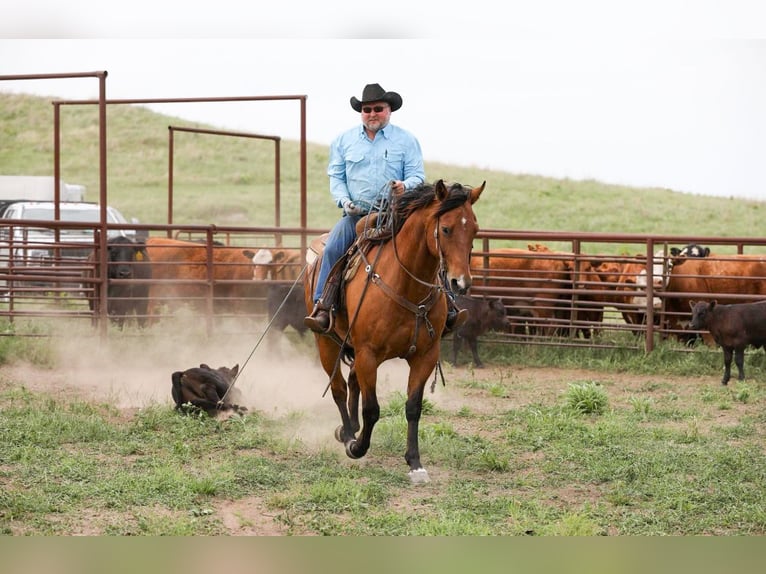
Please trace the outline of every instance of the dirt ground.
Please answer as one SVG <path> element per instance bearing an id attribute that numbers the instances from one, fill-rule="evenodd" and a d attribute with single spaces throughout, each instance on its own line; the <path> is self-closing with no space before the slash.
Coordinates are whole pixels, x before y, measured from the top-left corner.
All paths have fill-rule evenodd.
<path id="1" fill-rule="evenodd" d="M 0 388 L 21 385 L 33 392 L 42 392 L 61 397 L 75 397 L 114 404 L 128 421 L 139 409 L 155 404 L 171 404 L 171 372 L 207 363 L 214 367 L 240 364 L 241 372 L 236 384 L 244 396 L 244 406 L 276 418 L 297 411 L 305 414 L 291 431 L 307 446 L 338 446 L 332 435 L 340 419 L 329 393 L 323 396 L 328 379 L 316 360 L 312 346 L 297 347 L 284 338 L 275 345 L 252 350 L 252 341 L 225 341 L 214 345 L 204 341 L 182 344 L 167 337 L 160 341 L 135 338 L 101 343 L 87 354 L 72 351 L 77 341 L 62 341 L 58 350 L 58 368 L 50 370 L 19 362 L 2 366 Z M 610 406 L 628 405 L 631 397 L 648 388 L 661 386 L 679 395 L 698 395 L 702 387 L 718 388 L 718 375 L 701 378 L 650 377 L 620 373 L 613 374 L 576 369 L 522 368 L 513 367 L 457 368 L 444 364 L 445 387 L 439 379 L 432 394 L 430 382 L 425 397 L 439 408 L 453 412 L 465 407 L 478 414 L 500 413 L 525 404 L 556 404 L 572 382 L 596 381 L 608 388 Z M 263 500 L 254 497 L 233 501 L 222 501 L 216 509 L 231 535 L 281 535 L 286 531 L 269 512 Z M 390 393 L 406 391 L 407 364 L 395 359 L 379 368 L 378 391 L 381 404 L 385 404 Z M 718 410 L 716 424 L 726 424 L 726 419 L 736 420 L 742 415 L 739 404 L 735 409 Z M 438 469 L 429 470 L 432 479 L 438 479 Z M 477 429 L 456 429 L 472 433 Z M 493 386 L 505 391 L 491 392 Z"/>

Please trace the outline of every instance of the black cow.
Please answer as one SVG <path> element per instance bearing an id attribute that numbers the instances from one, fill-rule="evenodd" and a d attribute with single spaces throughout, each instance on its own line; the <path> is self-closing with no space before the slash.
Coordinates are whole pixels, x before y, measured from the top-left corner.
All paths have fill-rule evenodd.
<path id="1" fill-rule="evenodd" d="M 150 260 L 145 245 L 136 242 L 130 238 L 122 236 L 116 236 L 107 241 L 108 260 L 107 281 L 107 315 L 122 329 L 127 318 L 135 313 L 139 327 L 145 327 L 147 320 L 147 313 L 149 290 L 149 283 L 114 283 L 113 280 L 149 280 L 152 276 Z M 98 301 L 95 295 L 89 298 L 89 305 L 92 312 L 98 310 Z M 90 263 L 95 261 L 95 253 L 89 259 Z M 87 270 L 86 275 L 92 276 L 91 270 Z"/>
<path id="2" fill-rule="evenodd" d="M 454 332 L 453 345 L 453 365 L 458 365 L 458 356 L 463 340 L 467 341 L 471 351 L 475 367 L 480 368 L 484 366 L 478 355 L 478 338 L 489 330 L 493 330 L 505 332 L 510 329 L 505 307 L 501 300 L 497 298 L 477 298 L 465 295 L 455 297 L 455 304 L 461 309 L 468 309 L 469 315 L 467 321 Z"/>
<path id="3" fill-rule="evenodd" d="M 197 368 L 191 368 L 184 371 L 177 371 L 171 374 L 172 386 L 171 390 L 176 410 L 184 412 L 195 409 L 200 409 L 206 412 L 209 416 L 214 417 L 221 411 L 231 410 L 238 414 L 244 414 L 248 408 L 239 405 L 234 401 L 241 402 L 241 392 L 235 387 L 231 386 L 239 371 L 238 363 L 233 368 L 221 367 L 214 369 L 203 363 Z"/>
<path id="4" fill-rule="evenodd" d="M 304 319 L 306 315 L 306 308 L 302 285 L 283 284 L 278 283 L 268 286 L 267 301 L 268 317 L 271 329 L 282 332 L 289 326 L 302 335 L 308 330 L 304 323 Z"/>
<path id="5" fill-rule="evenodd" d="M 738 370 L 738 380 L 744 380 L 744 351 L 747 346 L 751 345 L 757 348 L 766 345 L 766 301 L 751 303 L 729 304 L 718 304 L 715 300 L 708 303 L 704 301 L 697 302 L 691 301 L 692 317 L 690 328 L 694 330 L 708 330 L 718 345 L 722 347 L 724 354 L 724 373 L 721 384 L 726 386 L 731 377 L 731 367 L 732 355 Z"/>

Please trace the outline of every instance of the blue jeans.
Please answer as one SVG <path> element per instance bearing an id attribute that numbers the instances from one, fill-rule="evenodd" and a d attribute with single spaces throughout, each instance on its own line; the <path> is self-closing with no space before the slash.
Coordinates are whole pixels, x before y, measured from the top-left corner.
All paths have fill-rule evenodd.
<path id="1" fill-rule="evenodd" d="M 324 249 L 318 278 L 316 283 L 314 295 L 313 299 L 315 303 L 321 298 L 325 283 L 333 266 L 352 244 L 356 238 L 356 224 L 359 220 L 361 216 L 346 216 L 344 215 L 334 226 L 331 230 Z"/>

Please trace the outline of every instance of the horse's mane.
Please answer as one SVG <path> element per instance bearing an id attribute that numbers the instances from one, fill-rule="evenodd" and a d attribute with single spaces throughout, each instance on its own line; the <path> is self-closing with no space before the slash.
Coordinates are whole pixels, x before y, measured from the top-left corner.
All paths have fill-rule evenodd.
<path id="1" fill-rule="evenodd" d="M 407 191 L 395 199 L 393 207 L 395 227 L 394 234 L 398 233 L 405 220 L 414 212 L 431 204 L 435 199 L 435 185 L 424 183 L 411 190 Z M 459 183 L 450 183 L 448 187 L 448 196 L 440 205 L 437 217 L 460 206 L 466 202 L 471 190 Z"/>
<path id="2" fill-rule="evenodd" d="M 430 205 L 436 200 L 435 184 L 428 184 L 424 183 L 393 198 L 392 203 L 387 205 L 374 220 L 374 227 L 361 234 L 358 240 L 364 250 L 372 244 L 385 243 L 398 234 L 407 219 L 415 212 Z M 459 183 L 447 184 L 448 194 L 445 200 L 441 202 L 436 215 L 440 216 L 445 213 L 461 206 L 468 200 L 471 190 Z"/>

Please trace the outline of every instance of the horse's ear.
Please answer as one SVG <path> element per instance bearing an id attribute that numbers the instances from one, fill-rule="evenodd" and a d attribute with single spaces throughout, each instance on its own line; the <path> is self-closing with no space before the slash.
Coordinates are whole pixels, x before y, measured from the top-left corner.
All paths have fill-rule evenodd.
<path id="1" fill-rule="evenodd" d="M 470 194 L 470 200 L 471 204 L 474 204 L 479 198 L 485 187 L 486 183 L 486 181 L 484 181 L 479 187 L 472 189 L 472 190 Z"/>
<path id="2" fill-rule="evenodd" d="M 444 183 L 443 179 L 438 179 L 434 184 L 434 190 L 435 196 L 439 201 L 443 201 L 448 195 L 448 191 L 446 186 Z"/>

